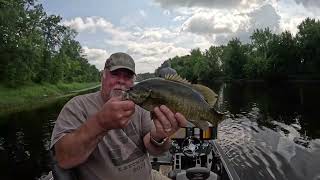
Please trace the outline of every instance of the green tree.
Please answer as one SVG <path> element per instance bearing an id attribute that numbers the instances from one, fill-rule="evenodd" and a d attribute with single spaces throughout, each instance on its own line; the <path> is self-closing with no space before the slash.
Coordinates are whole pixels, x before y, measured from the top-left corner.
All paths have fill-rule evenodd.
<path id="1" fill-rule="evenodd" d="M 247 63 L 248 59 L 247 53 L 246 51 L 247 47 L 243 45 L 242 44 L 239 39 L 232 39 L 228 44 L 223 50 L 222 58 L 223 68 L 224 72 L 231 78 L 238 79 L 243 78 L 245 77 L 244 66 Z"/>
<path id="2" fill-rule="evenodd" d="M 222 64 L 221 59 L 223 52 L 223 46 L 218 47 L 216 46 L 212 46 L 207 50 L 205 52 L 205 56 L 208 60 L 209 61 L 210 73 L 215 76 L 220 76 L 222 72 L 222 68 L 221 66 Z"/>
<path id="3" fill-rule="evenodd" d="M 320 24 L 319 20 L 318 20 L 307 18 L 307 19 L 303 21 L 299 26 L 298 24 L 298 32 L 296 36 L 297 40 L 298 46 L 300 50 L 301 61 L 303 66 L 302 69 L 305 73 L 310 74 L 319 74 L 320 68 L 320 45 L 319 47 L 320 41 Z"/>
<path id="4" fill-rule="evenodd" d="M 28 82 L 49 82 L 54 83 L 67 80 L 70 82 L 76 81 L 81 82 L 90 80 L 99 81 L 99 71 L 88 63 L 88 62 L 82 55 L 80 43 L 74 40 L 76 33 L 65 26 L 61 25 L 61 17 L 54 15 L 47 15 L 41 4 L 37 4 L 37 0 L 0 0 L 0 82 L 9 84 L 13 87 Z"/>
<path id="5" fill-rule="evenodd" d="M 298 54 L 299 50 L 297 46 L 297 43 L 295 39 L 289 31 L 285 31 L 279 35 L 279 41 L 278 46 L 274 49 L 274 53 L 275 53 L 277 58 L 277 62 L 278 72 L 281 72 L 285 74 L 292 75 L 299 73 L 299 68 L 301 64 L 301 62 Z"/>

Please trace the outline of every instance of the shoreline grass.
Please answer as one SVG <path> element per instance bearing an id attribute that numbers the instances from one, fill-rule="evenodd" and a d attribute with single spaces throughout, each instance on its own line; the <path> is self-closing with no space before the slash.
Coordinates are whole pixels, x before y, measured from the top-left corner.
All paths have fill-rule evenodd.
<path id="1" fill-rule="evenodd" d="M 98 82 L 94 82 L 90 83 L 72 83 L 68 84 L 64 83 L 52 84 L 47 83 L 41 84 L 30 84 L 21 86 L 17 88 L 11 88 L 0 85 L 0 115 L 3 115 L 24 110 L 31 109 L 42 106 L 55 100 L 63 97 L 70 96 L 74 95 L 82 91 L 85 91 L 99 86 L 101 84 Z"/>

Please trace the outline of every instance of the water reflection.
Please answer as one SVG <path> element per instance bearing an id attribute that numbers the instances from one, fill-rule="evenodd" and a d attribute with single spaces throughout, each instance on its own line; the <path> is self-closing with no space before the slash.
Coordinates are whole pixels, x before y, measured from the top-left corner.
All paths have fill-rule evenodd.
<path id="1" fill-rule="evenodd" d="M 234 165 L 241 178 L 246 179 L 315 179 L 320 176 L 320 157 L 319 122 L 316 122 L 317 116 L 315 116 L 315 104 L 320 97 L 316 93 L 320 86 L 313 87 L 302 85 L 293 85 L 289 84 L 275 87 L 260 83 L 261 84 L 222 84 L 219 90 L 222 99 L 218 101 L 218 107 L 228 112 L 229 119 L 220 124 L 219 131 L 219 141 L 230 160 Z"/>
<path id="2" fill-rule="evenodd" d="M 50 170 L 49 164 L 50 160 L 48 148 L 49 148 L 50 139 L 54 121 L 63 104 L 69 99 L 61 99 L 46 107 L 31 111 L 23 112 L 0 117 L 0 159 L 1 157 L 0 166 L 1 170 L 0 177 L 1 180 L 10 179 L 35 179 Z"/>
<path id="3" fill-rule="evenodd" d="M 238 84 L 212 84 L 211 87 L 220 94 L 217 103 L 219 109 L 228 113 L 227 119 L 220 124 L 218 134 L 219 142 L 242 179 L 251 180 L 288 179 L 311 180 L 320 179 L 320 121 L 318 121 L 318 102 L 320 102 L 320 84 L 285 84 L 274 86 L 261 83 Z M 52 128 L 59 111 L 68 99 L 62 99 L 45 108 L 15 114 L 5 117 L 0 117 L 0 179 L 35 179 L 48 172 L 50 159 L 48 150 Z"/>

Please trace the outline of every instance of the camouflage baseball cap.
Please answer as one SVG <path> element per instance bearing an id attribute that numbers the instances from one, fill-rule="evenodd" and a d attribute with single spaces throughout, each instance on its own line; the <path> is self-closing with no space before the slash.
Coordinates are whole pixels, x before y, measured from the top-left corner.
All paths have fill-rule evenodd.
<path id="1" fill-rule="evenodd" d="M 133 58 L 129 55 L 125 53 L 119 52 L 111 55 L 106 61 L 105 66 L 104 68 L 109 70 L 112 71 L 123 68 L 132 71 L 135 75 L 135 64 Z"/>

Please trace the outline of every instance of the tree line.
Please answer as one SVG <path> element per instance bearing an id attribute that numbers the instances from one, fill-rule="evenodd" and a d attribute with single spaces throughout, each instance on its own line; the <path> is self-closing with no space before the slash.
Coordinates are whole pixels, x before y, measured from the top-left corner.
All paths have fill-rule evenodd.
<path id="1" fill-rule="evenodd" d="M 76 32 L 61 24 L 62 18 L 59 16 L 46 14 L 41 4 L 37 3 L 37 0 L 0 0 L 0 83 L 15 87 L 19 85 L 31 82 L 38 83 L 49 82 L 47 83 L 68 82 L 86 82 L 99 81 L 99 72 L 94 65 L 90 65 L 87 60 L 82 54 L 82 48 L 79 42 L 75 40 Z"/>
<path id="2" fill-rule="evenodd" d="M 46 14 L 41 4 L 37 3 L 37 0 L 0 0 L 0 83 L 9 85 L 14 87 L 18 85 L 30 82 L 38 83 L 79 82 L 99 81 L 99 72 L 94 65 L 90 65 L 87 60 L 82 54 L 82 49 L 80 43 L 75 40 L 76 32 L 61 24 L 62 18 L 59 16 Z M 265 79 L 269 80 L 296 79 L 320 79 L 320 21 L 308 18 L 298 25 L 298 31 L 296 35 L 292 35 L 288 30 L 279 34 L 275 34 L 268 28 L 255 30 L 251 36 L 251 43 L 243 43 L 237 38 L 232 39 L 227 45 L 213 46 L 203 51 L 196 49 L 191 50 L 189 55 L 168 59 L 174 69 L 182 76 L 192 81 L 210 81 L 213 79 Z M 145 75 L 149 77 L 150 73 Z"/>
<path id="3" fill-rule="evenodd" d="M 201 81 L 205 82 L 220 79 L 224 80 L 228 79 L 278 80 L 285 80 L 292 79 L 296 80 L 303 79 L 320 80 L 320 21 L 314 19 L 306 18 L 302 23 L 298 25 L 298 33 L 294 35 L 288 31 L 277 34 L 273 33 L 269 28 L 255 30 L 250 37 L 251 43 L 243 43 L 237 38 L 230 40 L 227 45 L 213 46 L 203 52 L 199 48 L 191 50 L 189 55 L 171 58 L 167 60 L 171 63 L 172 68 L 176 69 L 179 74 L 184 77 L 193 82 L 197 81 Z"/>

